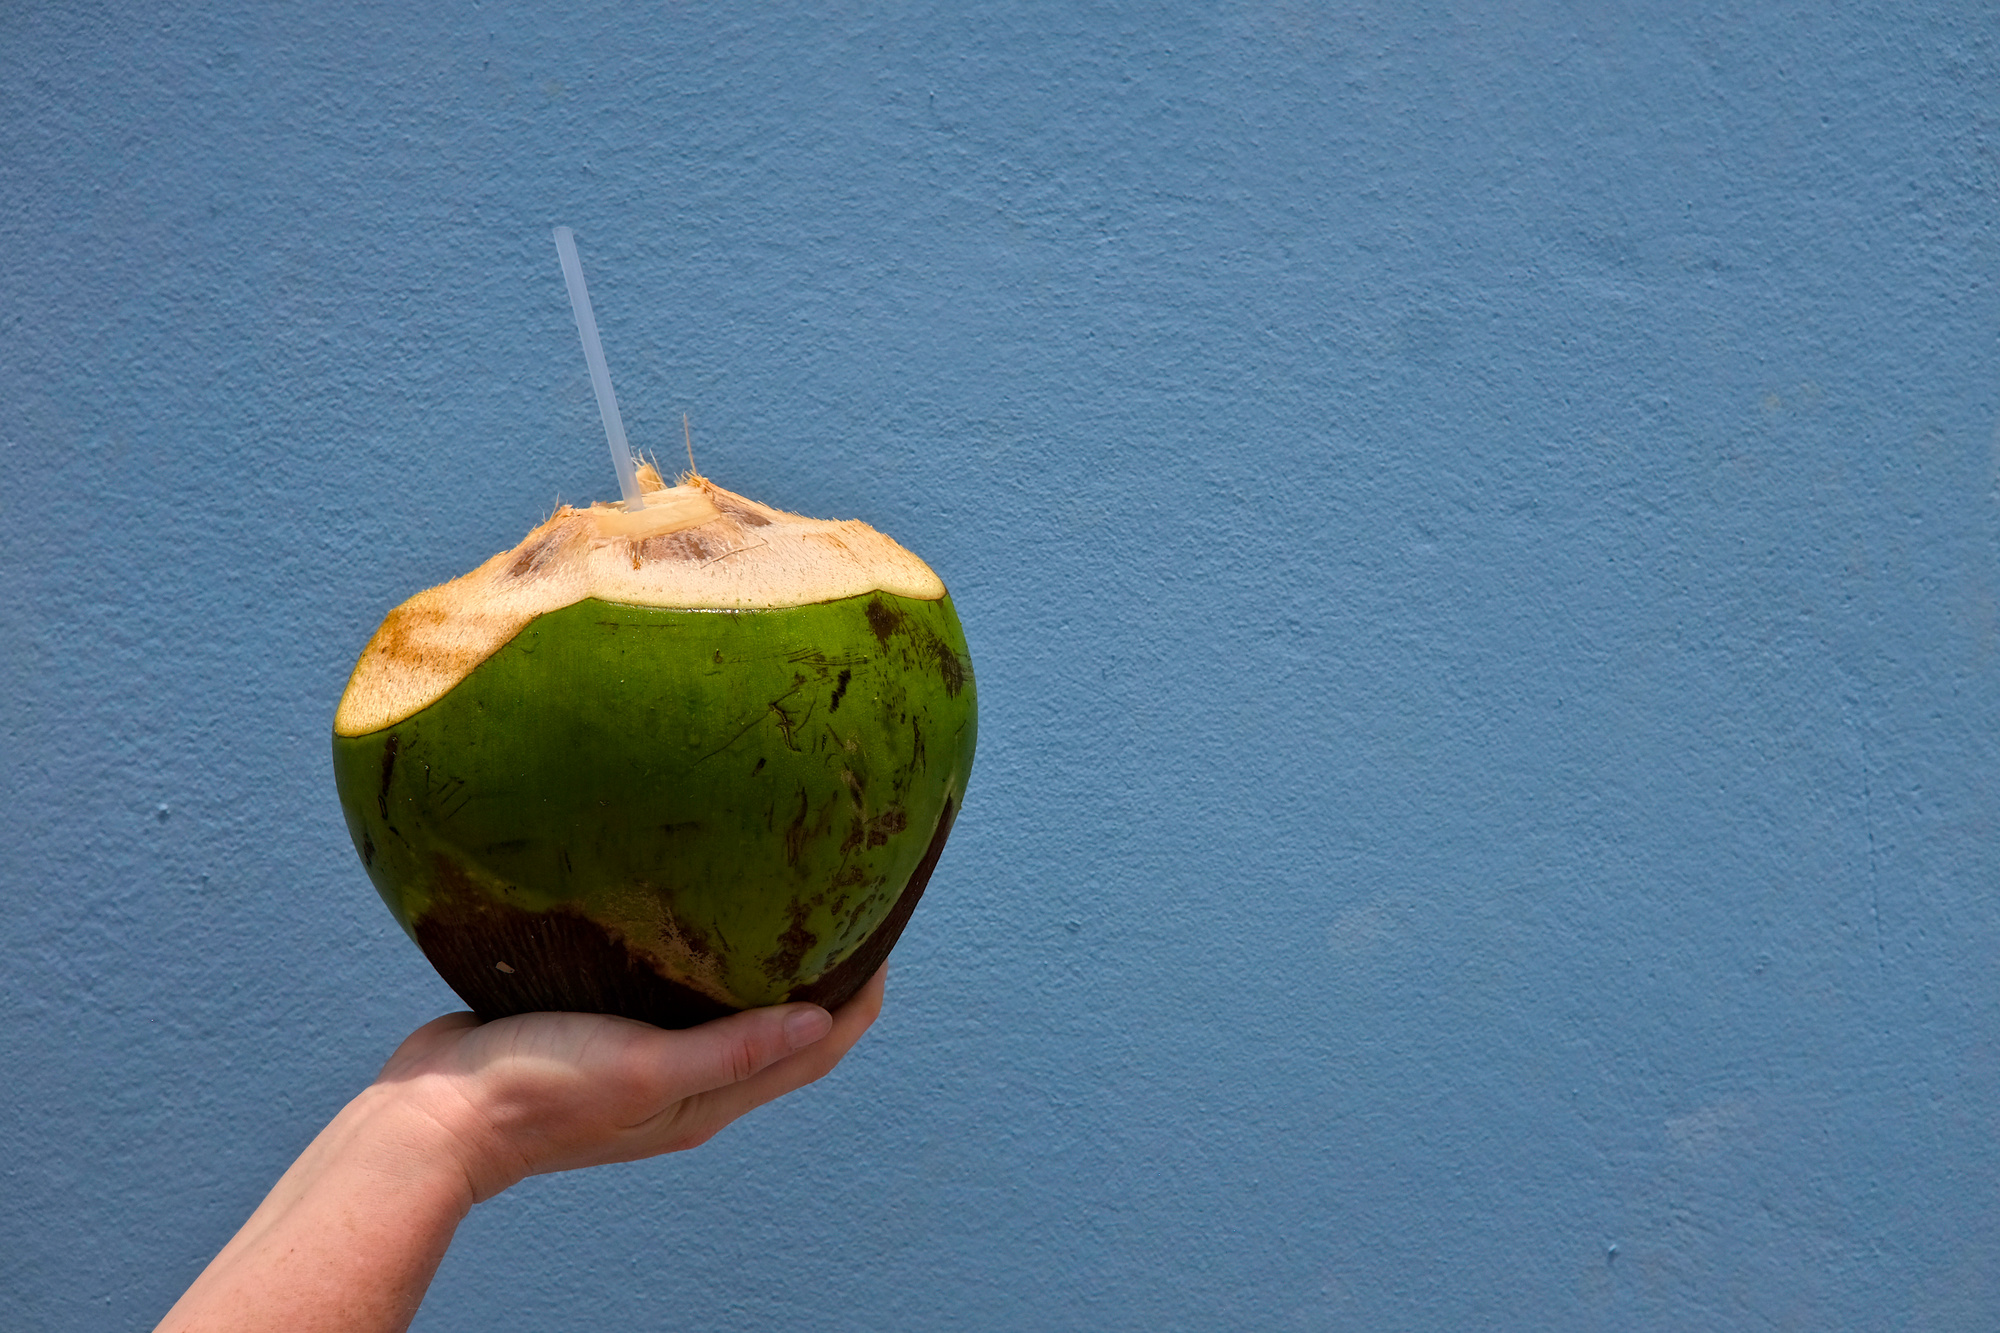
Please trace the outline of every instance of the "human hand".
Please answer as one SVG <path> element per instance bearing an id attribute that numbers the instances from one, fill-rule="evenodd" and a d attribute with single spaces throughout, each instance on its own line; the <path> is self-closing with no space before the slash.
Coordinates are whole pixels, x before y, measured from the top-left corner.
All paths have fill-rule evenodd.
<path id="1" fill-rule="evenodd" d="M 879 972 L 834 1015 L 804 1003 L 747 1011 L 683 1031 L 667 1031 L 627 1019 L 576 1013 L 528 1013 L 483 1024 L 465 1012 L 433 1020 L 407 1038 L 376 1079 L 316 1137 L 158 1327 L 165 1332 L 285 1329 L 290 1333 L 390 1333 L 407 1328 L 456 1227 L 472 1206 L 529 1175 L 630 1160 L 696 1146 L 745 1112 L 827 1074 L 875 1020 L 882 1003 L 885 973 Z"/>
<path id="2" fill-rule="evenodd" d="M 697 1146 L 747 1111 L 826 1075 L 874 1022 L 882 1004 L 886 967 L 833 1015 L 812 1004 L 793 1004 L 748 1011 L 676 1032 L 628 1019 L 582 1013 L 530 1013 L 482 1024 L 469 1012 L 443 1016 L 416 1030 L 388 1060 L 373 1089 L 414 1107 L 444 1130 L 445 1144 L 465 1174 L 471 1203 L 487 1199 L 527 1176 L 638 1159 Z"/>

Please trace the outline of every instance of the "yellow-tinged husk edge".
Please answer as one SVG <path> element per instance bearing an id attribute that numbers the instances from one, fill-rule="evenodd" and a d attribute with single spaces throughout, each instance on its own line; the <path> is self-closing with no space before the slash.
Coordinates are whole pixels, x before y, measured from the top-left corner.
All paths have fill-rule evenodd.
<path id="1" fill-rule="evenodd" d="M 926 563 L 864 522 L 810 519 L 757 503 L 690 472 L 669 488 L 650 466 L 640 469 L 646 508 L 634 514 L 602 503 L 583 510 L 564 505 L 516 545 L 463 576 L 415 595 L 392 610 L 361 653 L 334 718 L 335 735 L 356 737 L 394 725 L 439 699 L 538 616 L 590 598 L 642 606 L 722 610 L 769 609 L 814 604 L 877 590 L 928 602 L 945 596 L 944 585 Z"/>

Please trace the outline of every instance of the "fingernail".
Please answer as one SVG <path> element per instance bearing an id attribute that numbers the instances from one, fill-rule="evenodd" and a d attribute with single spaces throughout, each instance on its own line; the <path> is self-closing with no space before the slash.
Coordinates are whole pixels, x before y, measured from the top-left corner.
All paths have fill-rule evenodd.
<path id="1" fill-rule="evenodd" d="M 831 1016 L 823 1009 L 815 1006 L 798 1010 L 787 1016 L 784 1022 L 784 1034 L 790 1047 L 795 1050 L 814 1043 L 826 1036 L 832 1025 Z"/>

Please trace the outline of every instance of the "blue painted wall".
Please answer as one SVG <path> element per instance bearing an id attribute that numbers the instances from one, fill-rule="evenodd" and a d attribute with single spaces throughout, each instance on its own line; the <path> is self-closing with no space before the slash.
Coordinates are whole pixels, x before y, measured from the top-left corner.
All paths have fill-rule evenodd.
<path id="1" fill-rule="evenodd" d="M 553 504 L 614 490 L 548 229 L 576 227 L 633 437 L 672 460 L 687 411 L 706 472 L 777 505 L 874 522 L 929 559 L 954 589 L 981 673 L 982 749 L 967 813 L 896 961 L 888 1015 L 837 1076 L 685 1157 L 526 1184 L 470 1219 L 418 1322 L 419 1329 L 1991 1329 L 2000 1310 L 2000 549 L 2000 25 L 1989 6 L 1114 5 L 16 4 L 0 10 L 0 607 L 7 666 L 0 997 L 0 1326 L 28 1331 L 143 1327 L 159 1316 L 299 1148 L 410 1027 L 456 1003 L 377 903 L 346 840 L 328 778 L 328 721 L 354 655 L 389 605 L 510 545 Z"/>

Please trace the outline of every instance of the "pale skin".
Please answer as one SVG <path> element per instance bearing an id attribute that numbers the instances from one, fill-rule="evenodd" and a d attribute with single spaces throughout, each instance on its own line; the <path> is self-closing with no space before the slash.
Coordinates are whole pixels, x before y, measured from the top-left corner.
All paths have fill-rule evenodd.
<path id="1" fill-rule="evenodd" d="M 677 1033 L 606 1015 L 538 1012 L 482 1024 L 465 1012 L 435 1019 L 407 1038 L 371 1084 L 316 1137 L 158 1327 L 157 1333 L 228 1333 L 284 1329 L 292 1333 L 388 1333 L 408 1327 L 457 1227 L 472 1207 L 529 1176 L 639 1159 L 698 1146 L 742 1114 L 827 1074 L 872 1024 L 882 1004 L 884 973 L 879 973 L 835 1014 L 805 1003 L 751 1010 Z"/>

